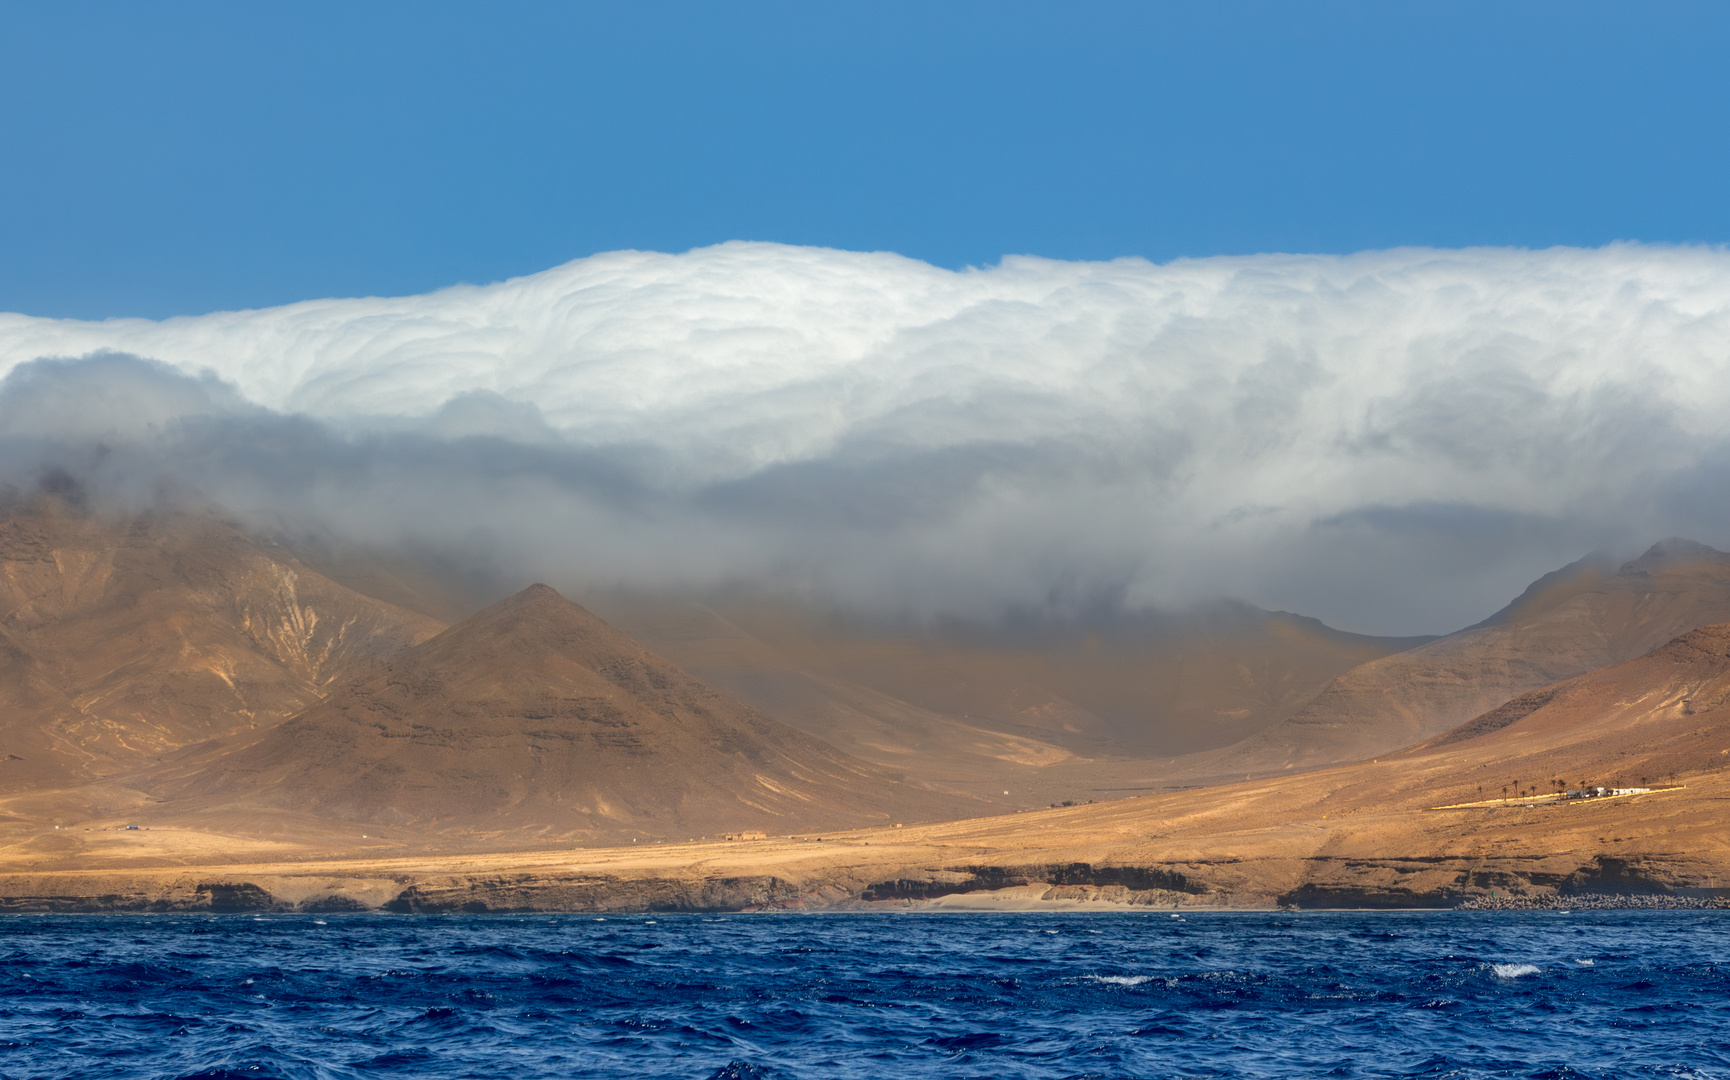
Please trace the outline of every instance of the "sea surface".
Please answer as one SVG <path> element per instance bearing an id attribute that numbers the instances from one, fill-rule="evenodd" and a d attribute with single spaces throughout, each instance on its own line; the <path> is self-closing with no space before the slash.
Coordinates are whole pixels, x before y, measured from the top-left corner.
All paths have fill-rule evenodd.
<path id="1" fill-rule="evenodd" d="M 0 918 L 0 1076 L 104 1078 L 673 1077 L 677 1078 L 1098 1077 L 1730 1077 L 1730 912 L 1147 913 L 1141 914 L 933 914 L 528 916 L 270 915 L 13 915 Z"/>

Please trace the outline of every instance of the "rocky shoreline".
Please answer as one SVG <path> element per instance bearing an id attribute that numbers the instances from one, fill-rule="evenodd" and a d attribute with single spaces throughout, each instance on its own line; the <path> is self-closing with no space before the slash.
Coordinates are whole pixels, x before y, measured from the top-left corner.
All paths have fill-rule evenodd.
<path id="1" fill-rule="evenodd" d="M 1468 911 L 1601 910 L 1730 910 L 1730 890 L 1579 892 L 1491 890 L 1451 894 L 1343 887 L 1278 896 L 1211 888 L 1168 869 L 1073 864 L 969 866 L 875 880 L 846 874 L 798 879 L 771 874 L 708 876 L 621 876 L 587 873 L 518 873 L 373 876 L 252 875 L 215 878 L 192 874 L 39 876 L 32 879 L 0 879 L 0 912 L 109 913 L 292 913 L 501 914 L 555 912 L 623 914 L 657 912 L 725 913 L 871 910 L 980 911 L 1292 910 L 1445 909 Z"/>
<path id="2" fill-rule="evenodd" d="M 1473 911 L 1590 910 L 1730 910 L 1730 896 L 1692 896 L 1668 894 L 1592 894 L 1475 897 L 1458 905 L 1456 909 Z"/>

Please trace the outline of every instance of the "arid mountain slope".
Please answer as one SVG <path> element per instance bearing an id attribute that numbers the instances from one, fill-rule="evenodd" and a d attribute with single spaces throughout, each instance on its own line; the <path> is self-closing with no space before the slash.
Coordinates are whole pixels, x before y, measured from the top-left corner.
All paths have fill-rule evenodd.
<path id="1" fill-rule="evenodd" d="M 764 712 L 857 757 L 913 775 L 943 780 L 1007 783 L 999 778 L 1019 768 L 1035 768 L 1075 758 L 1051 736 L 1014 735 L 971 723 L 964 718 L 908 702 L 882 690 L 845 679 L 822 666 L 806 666 L 780 648 L 744 630 L 708 605 L 676 600 L 638 601 L 630 606 L 625 617 L 634 637 L 647 641 L 708 684 L 736 696 Z"/>
<path id="2" fill-rule="evenodd" d="M 1372 638 L 1338 632 L 1310 619 L 1230 604 L 1178 615 L 1110 618 L 992 628 L 953 624 L 920 632 L 886 629 L 763 594 L 710 596 L 703 603 L 639 597 L 602 598 L 608 617 L 700 678 L 858 756 L 910 772 L 975 777 L 1012 776 L 1017 768 L 1055 766 L 1078 758 L 1166 756 L 1230 744 L 1293 713 L 1337 675 L 1356 665 L 1429 640 Z"/>
<path id="3" fill-rule="evenodd" d="M 989 811 L 990 804 L 913 787 L 707 687 L 546 586 L 534 585 L 390 660 L 376 676 L 349 684 L 303 714 L 240 747 L 141 781 L 174 806 L 218 810 L 227 817 L 286 812 L 397 829 L 588 838 L 670 837 L 735 829 L 795 829 L 936 818 Z"/>
<path id="4" fill-rule="evenodd" d="M 273 725 L 316 702 L 335 685 L 438 631 L 437 622 L 335 585 L 279 550 L 255 542 L 212 513 L 166 511 L 115 520 L 47 497 L 0 507 L 0 782 L 7 789 L 64 785 L 136 769 L 174 749 L 242 730 Z"/>
<path id="5" fill-rule="evenodd" d="M 1674 540 L 1656 545 L 1640 558 L 1615 569 L 1588 559 L 1537 581 L 1521 598 L 1487 622 L 1397 654 L 1369 661 L 1339 676 L 1292 717 L 1227 749 L 1177 762 L 1176 771 L 1195 778 L 1315 767 L 1377 755 L 1428 739 L 1528 691 L 1640 655 L 1696 627 L 1730 620 L 1730 556 L 1699 544 Z"/>
<path id="6" fill-rule="evenodd" d="M 295 905 L 311 911 L 353 905 L 402 910 L 606 910 L 848 907 L 862 904 L 1045 907 L 1087 904 L 1133 910 L 1175 905 L 1444 906 L 1464 901 L 1569 905 L 1606 894 L 1698 902 L 1730 895 L 1730 625 L 1698 629 L 1646 656 L 1546 688 L 1431 741 L 1380 759 L 1205 789 L 986 818 L 744 844 L 629 845 L 611 850 L 418 854 L 401 842 L 363 854 L 361 840 L 340 847 L 328 836 L 283 841 L 215 834 L 204 820 L 177 818 L 173 805 L 149 806 L 151 832 L 105 832 L 98 821 L 0 819 L 0 904 L 20 910 Z M 1545 792 L 1551 779 L 1638 784 L 1642 776 L 1675 787 L 1642 795 L 1579 800 L 1501 799 L 1501 784 Z"/>
<path id="7" fill-rule="evenodd" d="M 1607 667 L 1518 697 L 1446 733 L 1388 758 L 1446 770 L 1435 775 L 1455 778 L 1464 767 L 1488 780 L 1449 780 L 1453 786 L 1432 787 L 1444 800 L 1459 801 L 1501 795 L 1505 786 L 1515 793 L 1535 787 L 1543 795 L 1556 780 L 1571 788 L 1652 786 L 1686 775 L 1710 774 L 1730 766 L 1730 623 L 1698 628 L 1635 660 Z"/>

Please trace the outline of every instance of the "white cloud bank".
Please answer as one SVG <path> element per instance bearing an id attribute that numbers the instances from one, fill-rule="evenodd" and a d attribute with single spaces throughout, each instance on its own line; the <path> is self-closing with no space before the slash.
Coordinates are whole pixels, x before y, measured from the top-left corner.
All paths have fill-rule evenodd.
<path id="1" fill-rule="evenodd" d="M 1533 576 L 1598 546 L 1635 545 L 1675 532 L 1730 546 L 1730 252 L 1704 248 L 1398 250 L 1341 257 L 1279 256 L 1085 264 L 1012 257 L 992 269 L 951 272 L 898 256 L 732 242 L 680 255 L 607 253 L 518 280 L 404 298 L 312 301 L 274 309 L 152 321 L 79 322 L 0 314 L 0 434 L 13 460 L 36 462 L 95 438 L 123 451 L 81 466 L 138 480 L 152 470 L 186 479 L 246 511 L 276 510 L 386 543 L 404 536 L 487 551 L 514 571 L 572 583 L 698 584 L 740 577 L 786 578 L 880 607 L 968 613 L 1111 598 L 1161 606 L 1226 595 L 1307 612 L 1356 629 L 1442 631 L 1487 615 Z M 106 351 L 156 359 L 187 378 L 114 358 L 77 365 L 30 363 Z"/>

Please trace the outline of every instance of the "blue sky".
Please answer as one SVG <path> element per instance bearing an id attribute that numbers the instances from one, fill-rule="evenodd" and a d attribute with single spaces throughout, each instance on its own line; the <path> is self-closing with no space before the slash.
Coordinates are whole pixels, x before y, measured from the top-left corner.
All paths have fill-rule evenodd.
<path id="1" fill-rule="evenodd" d="M 337 295 L 391 295 L 525 274 L 602 250 L 679 251 L 735 238 L 897 252 L 947 267 L 993 264 L 1007 252 L 1071 259 L 1349 251 L 1405 245 L 1598 245 L 1618 239 L 1720 243 L 1730 238 L 1730 5 L 1681 3 L 731 4 L 110 4 L 69 2 L 0 8 L 0 309 L 52 316 L 173 315 Z"/>

